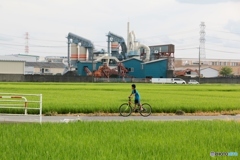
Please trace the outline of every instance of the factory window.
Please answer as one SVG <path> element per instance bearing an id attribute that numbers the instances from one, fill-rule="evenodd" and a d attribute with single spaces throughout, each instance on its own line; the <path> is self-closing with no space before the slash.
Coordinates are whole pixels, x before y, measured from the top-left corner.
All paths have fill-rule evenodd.
<path id="1" fill-rule="evenodd" d="M 44 68 L 40 68 L 40 73 L 44 73 Z"/>
<path id="2" fill-rule="evenodd" d="M 134 72 L 134 68 L 130 67 L 132 68 L 125 68 L 130 72 Z"/>
<path id="3" fill-rule="evenodd" d="M 110 59 L 109 64 L 110 65 L 116 65 L 117 63 L 118 62 L 114 59 Z"/>
<path id="4" fill-rule="evenodd" d="M 101 63 L 104 63 L 108 61 L 105 59 L 100 60 L 103 62 Z"/>
<path id="5" fill-rule="evenodd" d="M 45 73 L 49 73 L 50 71 L 50 70 L 46 68 L 45 71 Z"/>

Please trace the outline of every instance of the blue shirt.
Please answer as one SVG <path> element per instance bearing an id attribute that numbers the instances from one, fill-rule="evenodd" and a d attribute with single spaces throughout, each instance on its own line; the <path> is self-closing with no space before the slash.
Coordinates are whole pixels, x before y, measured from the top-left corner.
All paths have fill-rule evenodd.
<path id="1" fill-rule="evenodd" d="M 135 100 L 140 100 L 140 95 L 136 89 L 133 89 L 132 92 L 132 94 L 135 94 Z"/>

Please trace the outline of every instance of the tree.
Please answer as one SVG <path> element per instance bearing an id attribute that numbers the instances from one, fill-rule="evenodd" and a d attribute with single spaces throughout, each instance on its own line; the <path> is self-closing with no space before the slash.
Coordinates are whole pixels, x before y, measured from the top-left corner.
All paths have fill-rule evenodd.
<path id="1" fill-rule="evenodd" d="M 220 73 L 221 75 L 225 77 L 231 75 L 232 73 L 232 68 L 228 67 L 229 66 L 225 66 L 221 68 Z"/>

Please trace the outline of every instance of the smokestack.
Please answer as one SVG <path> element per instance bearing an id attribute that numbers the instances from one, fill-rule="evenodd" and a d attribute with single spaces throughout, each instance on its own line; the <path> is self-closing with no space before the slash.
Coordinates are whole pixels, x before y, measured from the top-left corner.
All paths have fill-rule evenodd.
<path id="1" fill-rule="evenodd" d="M 127 26 L 127 51 L 129 48 L 129 35 L 130 25 L 128 21 Z"/>

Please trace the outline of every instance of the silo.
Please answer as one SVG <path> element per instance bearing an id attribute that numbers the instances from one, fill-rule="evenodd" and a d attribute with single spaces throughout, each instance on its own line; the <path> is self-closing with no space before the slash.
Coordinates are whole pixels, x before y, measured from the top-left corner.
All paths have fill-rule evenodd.
<path id="1" fill-rule="evenodd" d="M 78 49 L 77 44 L 73 43 L 71 43 L 71 57 L 70 55 L 71 59 L 71 64 L 72 66 L 76 66 L 78 59 Z"/>
<path id="2" fill-rule="evenodd" d="M 112 42 L 111 45 L 111 51 L 114 52 L 118 52 L 119 50 L 119 46 L 118 42 Z"/>
<path id="3" fill-rule="evenodd" d="M 78 60 L 81 61 L 86 61 L 87 59 L 87 49 L 85 47 L 79 46 L 78 53 Z"/>

